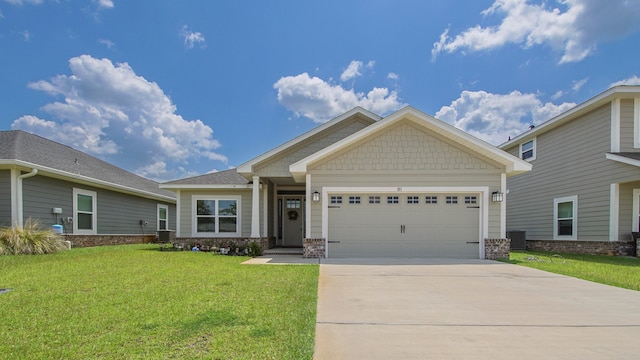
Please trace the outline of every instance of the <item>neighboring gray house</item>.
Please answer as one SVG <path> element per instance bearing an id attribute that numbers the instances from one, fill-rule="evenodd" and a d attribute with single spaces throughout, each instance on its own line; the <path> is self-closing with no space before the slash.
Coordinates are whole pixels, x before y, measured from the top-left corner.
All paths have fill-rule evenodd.
<path id="1" fill-rule="evenodd" d="M 155 235 L 157 230 L 175 229 L 175 193 L 159 188 L 158 183 L 138 176 L 67 146 L 20 130 L 0 132 L 0 226 L 23 225 L 28 218 L 37 219 L 43 227 L 50 227 L 54 224 L 63 224 L 65 234 L 86 236 L 71 239 L 77 245 L 94 245 L 103 242 L 112 243 L 115 239 L 105 240 L 112 235 L 119 235 L 117 242 L 127 242 L 126 236 Z"/>
<path id="2" fill-rule="evenodd" d="M 505 203 L 501 201 L 508 176 L 531 170 L 530 164 L 414 108 L 406 107 L 384 118 L 360 108 L 356 108 L 231 170 L 161 184 L 161 188 L 173 190 L 177 195 L 177 236 L 179 241 L 205 242 L 260 241 L 263 246 L 304 247 L 305 256 L 348 257 L 429 257 L 485 258 L 488 245 L 506 236 Z"/>
<path id="3" fill-rule="evenodd" d="M 640 231 L 640 86 L 616 86 L 512 139 L 504 144 L 500 148 L 531 163 L 533 167 L 532 171 L 507 180 L 507 230 L 525 230 L 528 248 L 559 251 L 619 254 L 632 254 L 634 250 L 631 244 L 632 232 Z"/>

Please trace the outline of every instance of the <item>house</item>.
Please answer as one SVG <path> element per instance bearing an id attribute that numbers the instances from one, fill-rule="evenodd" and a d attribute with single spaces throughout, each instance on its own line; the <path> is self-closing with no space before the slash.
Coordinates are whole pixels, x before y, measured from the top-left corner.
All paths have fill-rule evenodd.
<path id="1" fill-rule="evenodd" d="M 532 164 L 534 170 L 507 180 L 507 229 L 526 232 L 527 248 L 554 251 L 631 255 L 635 252 L 631 233 L 640 231 L 640 86 L 616 86 L 502 144 L 500 148 Z"/>
<path id="2" fill-rule="evenodd" d="M 412 107 L 406 107 L 384 118 L 361 108 L 356 108 L 231 170 L 163 183 L 159 187 L 177 192 L 177 241 L 207 243 L 231 242 L 235 244 L 256 241 L 263 247 L 303 247 L 305 257 L 432 257 L 485 258 L 493 254 L 495 247 L 503 247 L 506 227 L 505 203 L 500 201 L 506 189 L 507 177 L 531 170 L 531 164 L 505 152 Z"/>
<path id="3" fill-rule="evenodd" d="M 121 243 L 142 242 L 144 237 L 155 237 L 157 230 L 175 229 L 175 193 L 160 189 L 158 183 L 133 174 L 68 146 L 19 130 L 9 131 L 0 131 L 0 226 L 23 225 L 28 218 L 37 219 L 42 227 L 50 227 L 55 224 L 61 224 L 66 238 L 75 246 L 84 246 Z"/>

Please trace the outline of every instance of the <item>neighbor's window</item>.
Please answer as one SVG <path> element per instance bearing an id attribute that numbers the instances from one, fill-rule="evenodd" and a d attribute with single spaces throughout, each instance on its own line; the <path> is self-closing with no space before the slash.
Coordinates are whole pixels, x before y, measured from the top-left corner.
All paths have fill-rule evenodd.
<path id="1" fill-rule="evenodd" d="M 529 161 L 534 160 L 535 160 L 536 156 L 536 139 L 534 138 L 524 143 L 520 144 L 520 155 L 521 159 Z"/>
<path id="2" fill-rule="evenodd" d="M 74 204 L 74 216 L 75 220 L 73 225 L 74 233 L 89 235 L 97 234 L 97 192 L 73 188 Z"/>
<path id="3" fill-rule="evenodd" d="M 559 240 L 565 239 L 570 240 L 576 240 L 577 236 L 577 196 L 569 196 L 571 197 L 558 198 L 554 199 L 554 239 Z"/>
<path id="4" fill-rule="evenodd" d="M 239 233 L 240 223 L 238 216 L 239 212 L 239 197 L 201 197 L 195 196 L 193 201 L 194 207 L 194 233 L 201 234 L 235 234 Z"/>
<path id="5" fill-rule="evenodd" d="M 157 225 L 157 229 L 160 230 L 168 230 L 168 206 L 159 204 L 158 203 L 157 208 L 158 213 L 157 216 L 158 221 Z"/>

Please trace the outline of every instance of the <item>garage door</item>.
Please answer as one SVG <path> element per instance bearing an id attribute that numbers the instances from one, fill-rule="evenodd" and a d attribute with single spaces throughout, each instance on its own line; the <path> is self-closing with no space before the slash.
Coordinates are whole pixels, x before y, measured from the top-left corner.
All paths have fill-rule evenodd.
<path id="1" fill-rule="evenodd" d="M 422 257 L 445 258 L 479 258 L 480 212 L 479 196 L 475 194 L 381 194 L 329 195 L 329 234 L 328 257 Z"/>

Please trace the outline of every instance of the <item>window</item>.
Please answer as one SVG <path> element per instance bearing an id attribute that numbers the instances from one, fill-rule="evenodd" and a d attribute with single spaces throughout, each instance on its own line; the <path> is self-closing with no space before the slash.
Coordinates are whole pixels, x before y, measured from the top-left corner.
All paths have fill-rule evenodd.
<path id="1" fill-rule="evenodd" d="M 387 196 L 387 204 L 398 204 L 398 200 L 399 200 L 398 196 Z"/>
<path id="2" fill-rule="evenodd" d="M 438 198 L 437 196 L 427 196 L 425 197 L 426 201 L 426 204 L 437 204 Z"/>
<path id="3" fill-rule="evenodd" d="M 211 196 L 207 197 L 199 196 L 193 196 L 194 211 L 193 232 L 198 235 L 209 234 L 222 234 L 226 235 L 237 234 L 240 232 L 239 209 L 240 197 L 217 197 Z M 295 204 L 286 204 L 290 206 Z"/>
<path id="4" fill-rule="evenodd" d="M 446 196 L 446 204 L 457 204 L 458 202 L 458 197 L 456 196 Z"/>
<path id="5" fill-rule="evenodd" d="M 158 219 L 157 228 L 159 230 L 168 230 L 168 206 L 159 204 L 157 206 L 157 213 L 158 211 L 157 218 Z"/>
<path id="6" fill-rule="evenodd" d="M 408 196 L 407 199 L 407 204 L 419 204 L 419 196 Z"/>
<path id="7" fill-rule="evenodd" d="M 569 240 L 577 240 L 577 196 L 569 196 L 571 197 L 558 198 L 554 199 L 554 240 L 560 240 L 564 239 Z"/>
<path id="8" fill-rule="evenodd" d="M 342 204 L 342 196 L 331 196 L 330 199 L 330 203 L 333 204 Z"/>
<path id="9" fill-rule="evenodd" d="M 477 196 L 465 196 L 465 204 L 477 204 Z"/>
<path id="10" fill-rule="evenodd" d="M 301 207 L 301 200 L 299 199 L 286 199 L 286 208 L 289 209 L 300 209 Z"/>
<path id="11" fill-rule="evenodd" d="M 369 196 L 369 204 L 380 204 L 380 196 Z"/>
<path id="12" fill-rule="evenodd" d="M 97 192 L 73 188 L 74 223 L 73 225 L 75 234 L 92 235 L 97 233 Z"/>
<path id="13" fill-rule="evenodd" d="M 521 159 L 529 161 L 531 161 L 536 159 L 536 140 L 535 138 L 533 139 L 528 141 L 524 143 L 520 144 L 520 155 Z"/>
<path id="14" fill-rule="evenodd" d="M 359 196 L 350 196 L 349 199 L 349 204 L 360 204 L 361 202 L 361 197 Z"/>

